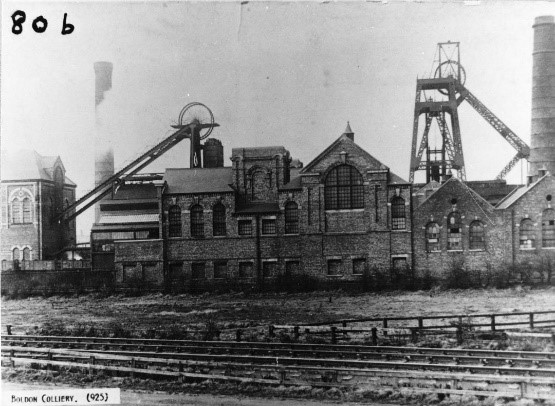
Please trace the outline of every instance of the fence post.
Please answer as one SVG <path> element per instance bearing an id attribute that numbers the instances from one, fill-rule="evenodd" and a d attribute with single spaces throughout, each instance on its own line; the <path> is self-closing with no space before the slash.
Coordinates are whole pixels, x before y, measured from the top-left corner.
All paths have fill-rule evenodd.
<path id="1" fill-rule="evenodd" d="M 294 326 L 294 339 L 297 341 L 299 338 L 299 326 Z"/>
<path id="2" fill-rule="evenodd" d="M 236 332 L 236 342 L 240 342 L 241 340 L 242 331 L 241 329 L 237 329 Z"/>
<path id="3" fill-rule="evenodd" d="M 95 363 L 95 357 L 91 355 L 89 361 L 89 375 L 93 375 L 94 371 L 93 367 L 92 367 Z"/>
<path id="4" fill-rule="evenodd" d="M 269 325 L 268 330 L 269 337 L 275 337 L 275 329 L 274 325 Z"/>
<path id="5" fill-rule="evenodd" d="M 533 329 L 534 327 L 534 313 L 530 313 L 529 315 L 529 319 L 530 329 Z"/>
<path id="6" fill-rule="evenodd" d="M 337 327 L 335 326 L 331 326 L 331 343 L 333 344 L 337 344 L 337 335 L 336 337 L 337 331 Z"/>
<path id="7" fill-rule="evenodd" d="M 457 344 L 459 344 L 459 345 L 463 343 L 463 337 L 462 326 L 458 324 L 456 332 Z"/>
<path id="8" fill-rule="evenodd" d="M 417 329 L 413 327 L 410 328 L 411 334 L 411 341 L 412 343 L 416 343 L 418 339 L 417 336 Z"/>
<path id="9" fill-rule="evenodd" d="M 7 335 L 12 335 L 11 331 L 12 325 L 6 325 Z"/>
<path id="10" fill-rule="evenodd" d="M 342 323 L 343 330 L 344 328 L 343 335 L 346 336 L 347 336 L 347 330 L 346 332 L 347 323 L 348 322 L 344 321 Z"/>
<path id="11" fill-rule="evenodd" d="M 421 329 L 423 328 L 423 319 L 422 317 L 418 317 L 418 328 Z"/>
<path id="12" fill-rule="evenodd" d="M 555 333 L 552 333 L 552 342 L 554 346 L 555 344 Z"/>
<path id="13" fill-rule="evenodd" d="M 310 332 L 309 328 L 305 328 L 305 339 L 308 343 Z"/>
<path id="14" fill-rule="evenodd" d="M 373 346 L 377 346 L 378 342 L 377 337 L 377 328 L 375 327 L 374 326 L 371 330 L 372 344 Z"/>
<path id="15" fill-rule="evenodd" d="M 383 335 L 385 336 L 387 335 L 388 321 L 387 317 L 386 319 L 385 317 L 383 320 L 383 330 L 384 328 Z"/>
<path id="16" fill-rule="evenodd" d="M 491 315 L 490 318 L 491 316 L 491 330 L 494 331 L 496 330 L 495 321 L 495 315 Z"/>

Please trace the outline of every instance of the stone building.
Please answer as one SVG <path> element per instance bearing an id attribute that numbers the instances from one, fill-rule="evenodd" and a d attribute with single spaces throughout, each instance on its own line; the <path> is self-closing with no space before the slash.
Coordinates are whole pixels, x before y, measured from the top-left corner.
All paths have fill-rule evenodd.
<path id="1" fill-rule="evenodd" d="M 62 209 L 75 201 L 75 192 L 76 186 L 66 175 L 66 171 L 59 156 L 42 156 L 35 151 L 24 150 L 13 153 L 2 152 L 2 179 L 0 183 L 1 205 L 0 242 L 0 259 L 5 260 L 38 260 L 54 258 L 65 247 L 76 243 L 76 230 L 74 221 L 61 225 L 56 218 Z"/>

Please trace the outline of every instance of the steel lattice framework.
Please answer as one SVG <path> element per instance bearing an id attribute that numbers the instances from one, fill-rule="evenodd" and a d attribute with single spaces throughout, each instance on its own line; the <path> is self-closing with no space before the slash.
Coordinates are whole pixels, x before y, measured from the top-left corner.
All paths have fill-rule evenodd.
<path id="1" fill-rule="evenodd" d="M 521 139 L 475 96 L 464 85 L 466 74 L 460 63 L 459 42 L 438 43 L 435 77 L 428 79 L 417 79 L 410 168 L 410 181 L 414 183 L 414 175 L 416 171 L 422 170 L 426 171 L 426 183 L 433 180 L 438 181 L 453 174 L 451 170 L 456 170 L 458 176 L 462 181 L 466 180 L 466 174 L 458 114 L 458 106 L 465 100 L 518 152 L 498 175 L 496 179 L 503 179 L 522 158 L 528 159 L 530 152 L 529 146 Z M 440 146 L 432 149 L 429 137 L 430 129 L 433 122 L 437 123 L 440 135 Z M 419 124 L 422 115 L 424 119 L 424 131 L 419 137 Z"/>

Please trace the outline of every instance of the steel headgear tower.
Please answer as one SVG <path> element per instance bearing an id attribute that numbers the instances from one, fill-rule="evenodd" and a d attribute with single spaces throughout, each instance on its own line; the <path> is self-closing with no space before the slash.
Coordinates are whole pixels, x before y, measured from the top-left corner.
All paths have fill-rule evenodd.
<path id="1" fill-rule="evenodd" d="M 109 137 L 106 133 L 105 129 L 103 129 L 101 105 L 105 97 L 105 93 L 111 89 L 112 85 L 112 76 L 113 64 L 109 62 L 94 62 L 95 80 L 95 187 L 99 185 L 114 174 L 114 156 Z M 98 222 L 100 217 L 100 207 L 98 203 L 95 206 L 95 222 Z"/>
<path id="2" fill-rule="evenodd" d="M 534 180 L 548 172 L 555 176 L 555 22 L 553 16 L 540 16 L 535 18 L 534 31 L 533 68 L 532 103 L 531 136 L 531 146 L 529 176 Z"/>

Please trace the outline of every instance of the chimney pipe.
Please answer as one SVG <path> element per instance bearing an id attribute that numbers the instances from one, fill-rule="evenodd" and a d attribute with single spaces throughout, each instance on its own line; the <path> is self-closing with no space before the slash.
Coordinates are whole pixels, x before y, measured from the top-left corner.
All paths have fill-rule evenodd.
<path id="1" fill-rule="evenodd" d="M 105 93 L 111 89 L 112 85 L 112 76 L 113 64 L 109 62 L 94 62 L 95 80 L 95 186 L 99 185 L 114 174 L 114 155 L 109 135 L 103 127 L 102 116 L 102 109 L 99 108 L 104 100 Z M 98 223 L 100 216 L 100 205 L 98 202 L 95 206 L 95 223 Z"/>
<path id="2" fill-rule="evenodd" d="M 529 175 L 535 180 L 539 178 L 541 173 L 555 173 L 555 20 L 553 16 L 540 16 L 535 18 L 534 31 L 533 70 L 532 105 L 531 138 L 530 166 Z"/>

